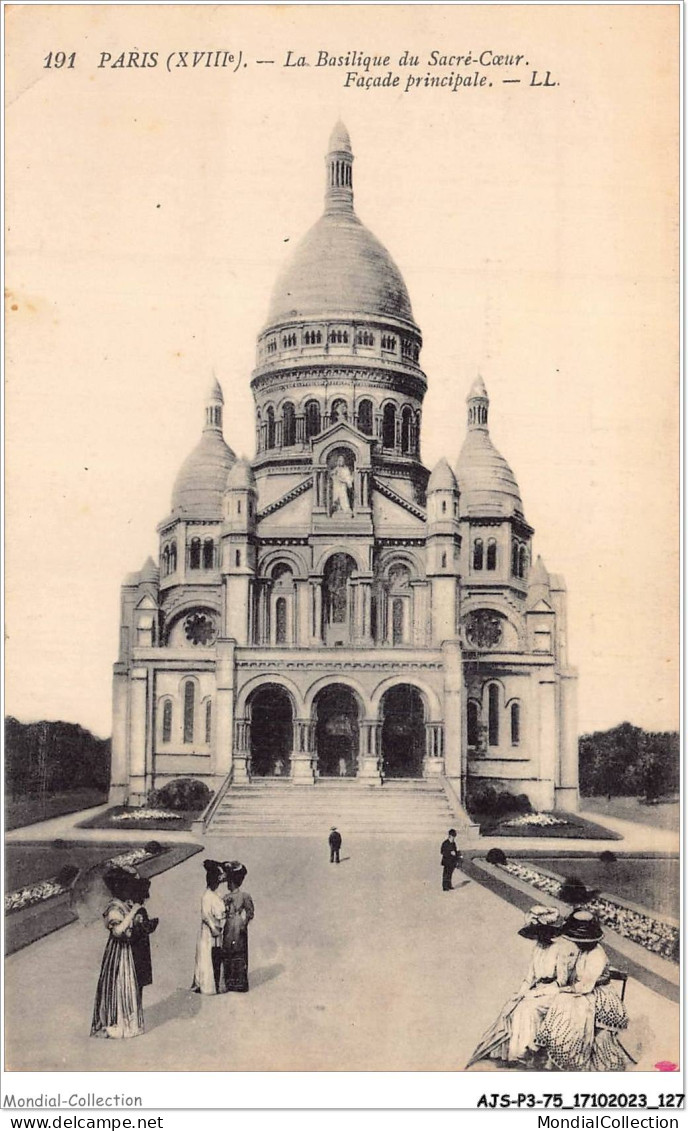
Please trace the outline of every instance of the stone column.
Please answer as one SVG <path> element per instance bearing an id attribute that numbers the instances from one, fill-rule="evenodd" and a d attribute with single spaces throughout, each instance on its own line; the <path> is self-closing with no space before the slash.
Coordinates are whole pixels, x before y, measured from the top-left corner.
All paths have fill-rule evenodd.
<path id="1" fill-rule="evenodd" d="M 309 579 L 311 590 L 311 637 L 313 645 L 318 645 L 322 644 L 323 635 L 322 630 L 322 575 L 311 575 Z"/>
<path id="2" fill-rule="evenodd" d="M 424 777 L 436 777 L 444 774 L 444 728 L 442 723 L 436 722 L 426 723 L 426 754 L 424 766 Z"/>
<path id="3" fill-rule="evenodd" d="M 554 805 L 554 792 L 555 768 L 557 757 L 556 708 L 556 678 L 553 671 L 545 671 L 539 675 L 539 733 L 538 737 L 539 757 L 539 779 L 537 795 L 530 799 L 541 809 L 552 809 Z"/>
<path id="4" fill-rule="evenodd" d="M 250 720 L 245 717 L 236 717 L 234 723 L 233 782 L 250 782 Z"/>
<path id="5" fill-rule="evenodd" d="M 580 802 L 579 793 L 578 741 L 577 728 L 577 675 L 564 674 L 559 676 L 559 694 L 558 698 L 559 710 L 558 728 L 559 734 L 559 760 L 558 773 L 554 780 L 559 783 L 555 791 L 555 808 L 571 812 L 578 811 Z"/>
<path id="6" fill-rule="evenodd" d="M 379 755 L 379 735 L 380 727 L 376 720 L 366 720 L 361 721 L 359 728 L 359 744 L 358 777 L 369 784 L 381 784 L 380 762 Z"/>
<path id="7" fill-rule="evenodd" d="M 361 577 L 359 580 L 359 622 L 360 640 L 363 645 L 372 645 L 372 576 L 370 577 Z"/>
<path id="8" fill-rule="evenodd" d="M 311 594 L 308 580 L 298 579 L 295 584 L 294 640 L 295 646 L 308 647 L 311 641 Z"/>
<path id="9" fill-rule="evenodd" d="M 308 784 L 313 785 L 315 781 L 315 776 L 313 750 L 313 725 L 309 719 L 295 719 L 293 725 L 293 738 L 291 760 L 291 774 L 293 781 L 297 784 Z"/>
<path id="10" fill-rule="evenodd" d="M 415 647 L 425 647 L 427 642 L 427 601 L 428 585 L 426 581 L 411 581 L 412 601 L 412 639 Z"/>
<path id="11" fill-rule="evenodd" d="M 214 708 L 214 745 L 212 753 L 211 765 L 216 789 L 220 786 L 232 768 L 234 724 L 235 666 L 235 642 L 230 640 L 218 640 L 216 647 L 216 690 Z"/>
<path id="12" fill-rule="evenodd" d="M 130 759 L 130 787 L 129 800 L 134 806 L 146 803 L 148 791 L 151 787 L 151 768 L 146 766 L 146 749 L 148 673 L 145 667 L 132 669 L 131 674 L 129 737 Z"/>
<path id="13" fill-rule="evenodd" d="M 458 640 L 448 640 L 443 643 L 442 648 L 444 663 L 444 749 L 445 771 L 448 778 L 462 779 L 462 734 L 461 719 L 462 675 L 460 646 Z"/>
<path id="14" fill-rule="evenodd" d="M 127 671 L 123 665 L 115 665 L 113 679 L 113 716 L 111 750 L 111 780 L 109 798 L 110 804 L 124 804 L 127 800 L 130 786 L 129 777 L 127 714 L 129 683 Z"/>

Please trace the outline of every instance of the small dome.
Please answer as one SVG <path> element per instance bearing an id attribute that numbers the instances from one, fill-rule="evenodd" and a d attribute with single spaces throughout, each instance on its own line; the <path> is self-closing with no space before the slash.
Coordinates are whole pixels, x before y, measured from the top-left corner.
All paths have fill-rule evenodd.
<path id="1" fill-rule="evenodd" d="M 240 458 L 234 464 L 227 477 L 226 486 L 226 490 L 237 489 L 248 489 L 255 488 L 255 476 L 250 462 L 244 458 Z"/>
<path id="2" fill-rule="evenodd" d="M 329 152 L 338 151 L 352 152 L 351 142 L 349 132 L 340 118 L 336 123 L 330 136 L 329 145 Z"/>
<path id="3" fill-rule="evenodd" d="M 518 485 L 512 469 L 495 447 L 487 430 L 476 428 L 468 431 L 459 458 L 456 471 L 461 497 L 460 509 L 462 516 L 479 517 L 510 517 L 514 515 L 523 516 L 523 506 Z"/>
<path id="4" fill-rule="evenodd" d="M 272 325 L 297 317 L 344 316 L 351 313 L 381 317 L 391 317 L 413 322 L 413 314 L 407 289 L 399 270 L 382 244 L 360 221 L 353 211 L 338 211 L 324 214 L 301 240 L 292 257 L 278 277 L 272 295 L 267 325 Z"/>
<path id="5" fill-rule="evenodd" d="M 466 399 L 470 400 L 475 397 L 480 397 L 487 398 L 488 395 L 484 381 L 482 377 L 478 375 L 473 383 Z"/>
<path id="6" fill-rule="evenodd" d="M 183 463 L 175 481 L 172 497 L 172 512 L 180 517 L 191 516 L 220 519 L 222 515 L 222 500 L 228 474 L 237 457 L 225 442 L 219 430 L 204 430 L 199 442 Z"/>
<path id="7" fill-rule="evenodd" d="M 442 457 L 435 466 L 430 476 L 427 487 L 427 493 L 440 490 L 457 490 L 457 480 L 446 458 Z"/>
<path id="8" fill-rule="evenodd" d="M 208 392 L 208 401 L 218 402 L 224 405 L 224 398 L 222 388 L 216 377 L 213 377 Z"/>
<path id="9" fill-rule="evenodd" d="M 152 582 L 158 584 L 160 573 L 151 556 L 149 556 L 143 566 L 140 572 L 140 582 Z"/>

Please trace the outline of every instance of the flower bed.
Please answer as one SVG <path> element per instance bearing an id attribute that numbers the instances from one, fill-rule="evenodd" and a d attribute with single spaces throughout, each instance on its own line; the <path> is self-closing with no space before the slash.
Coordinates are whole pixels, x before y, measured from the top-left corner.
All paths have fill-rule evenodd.
<path id="1" fill-rule="evenodd" d="M 5 913 L 8 914 L 45 901 L 69 891 L 71 884 L 63 885 L 55 877 L 38 883 L 32 884 L 6 894 L 4 900 Z M 105 862 L 104 867 L 108 865 L 133 866 L 157 854 L 142 847 L 114 856 Z"/>
<path id="2" fill-rule="evenodd" d="M 111 820 L 118 823 L 149 821 L 177 821 L 185 819 L 182 814 L 159 809 L 147 808 L 122 810 L 112 815 Z"/>
<path id="3" fill-rule="evenodd" d="M 526 814 L 516 817 L 504 822 L 503 825 L 510 828 L 533 827 L 540 828 L 562 826 L 569 824 L 569 822 L 561 818 L 556 817 L 552 814 L 536 812 L 537 813 Z"/>
<path id="4" fill-rule="evenodd" d="M 648 950 L 674 962 L 679 962 L 679 929 L 657 918 L 625 906 L 606 897 L 596 896 L 586 903 L 586 907 L 595 913 L 603 924 Z M 561 881 L 536 869 L 531 865 L 525 865 L 512 860 L 501 866 L 506 872 L 527 883 L 537 890 L 557 898 L 561 887 Z"/>

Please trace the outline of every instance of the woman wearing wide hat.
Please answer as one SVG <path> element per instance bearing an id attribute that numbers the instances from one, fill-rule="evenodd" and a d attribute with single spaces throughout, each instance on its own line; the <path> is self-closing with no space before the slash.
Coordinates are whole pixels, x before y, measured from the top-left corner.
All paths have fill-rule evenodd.
<path id="1" fill-rule="evenodd" d="M 144 1022 L 141 987 L 137 978 L 132 942 L 136 919 L 142 909 L 140 904 L 141 880 L 135 869 L 116 866 L 109 869 L 102 878 L 110 897 L 102 917 L 109 935 L 103 956 L 92 1017 L 91 1036 L 114 1039 L 132 1038 L 144 1033 Z"/>
<path id="2" fill-rule="evenodd" d="M 195 992 L 205 994 L 215 994 L 219 992 L 219 976 L 223 927 L 226 913 L 224 900 L 218 889 L 225 878 L 223 866 L 217 861 L 206 859 L 203 863 L 206 875 L 206 889 L 201 900 L 201 922 L 196 949 L 192 988 Z"/>
<path id="3" fill-rule="evenodd" d="M 628 1019 L 624 1005 L 610 984 L 607 955 L 600 944 L 604 932 L 598 919 L 592 911 L 578 908 L 571 913 L 562 927 L 562 937 L 575 945 L 566 983 L 547 1012 L 537 1036 L 537 1044 L 546 1051 L 552 1066 L 565 1071 L 624 1071 L 630 1058 L 619 1042 L 617 1033 L 627 1027 Z"/>
<path id="4" fill-rule="evenodd" d="M 247 873 L 246 867 L 238 861 L 230 861 L 223 864 L 228 890 L 225 900 L 226 916 L 223 934 L 223 982 L 221 989 L 226 992 L 248 992 L 248 925 L 254 916 L 254 905 L 251 896 L 240 888 Z"/>
<path id="5" fill-rule="evenodd" d="M 535 942 L 526 976 L 518 990 L 505 1004 L 498 1018 L 485 1034 L 472 1056 L 468 1066 L 485 1059 L 495 1059 L 513 1066 L 523 1067 L 533 1062 L 539 1053 L 535 1038 L 541 1023 L 559 989 L 558 978 L 566 979 L 574 946 L 560 938 L 562 920 L 557 909 L 538 905 L 533 907 L 526 913 L 524 926 L 517 932 L 521 936 Z"/>

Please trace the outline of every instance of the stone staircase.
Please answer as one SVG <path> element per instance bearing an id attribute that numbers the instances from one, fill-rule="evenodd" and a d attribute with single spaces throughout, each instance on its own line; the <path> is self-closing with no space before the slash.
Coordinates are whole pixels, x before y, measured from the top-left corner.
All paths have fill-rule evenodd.
<path id="1" fill-rule="evenodd" d="M 205 830 L 205 835 L 294 837 L 299 836 L 326 836 L 331 826 L 337 826 L 345 839 L 353 835 L 361 837 L 443 838 L 452 824 L 460 831 L 466 817 L 457 815 L 442 781 L 412 780 L 389 780 L 383 787 L 366 785 L 355 781 L 334 779 L 320 780 L 314 785 L 297 785 L 272 778 L 232 785 L 224 795 Z"/>

